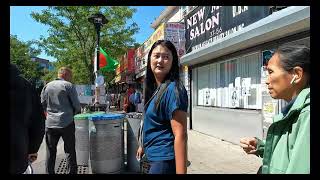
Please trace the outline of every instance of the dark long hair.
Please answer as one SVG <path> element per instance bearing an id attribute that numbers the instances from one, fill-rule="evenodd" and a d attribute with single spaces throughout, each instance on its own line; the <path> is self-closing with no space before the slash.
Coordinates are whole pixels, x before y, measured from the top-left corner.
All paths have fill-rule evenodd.
<path id="1" fill-rule="evenodd" d="M 169 72 L 164 79 L 162 83 L 164 83 L 158 88 L 160 88 L 157 94 L 156 105 L 155 107 L 158 108 L 161 98 L 166 89 L 170 82 L 176 82 L 176 87 L 175 91 L 178 98 L 179 93 L 177 89 L 178 88 L 180 88 L 179 69 L 179 61 L 176 48 L 175 47 L 170 41 L 166 40 L 157 40 L 152 46 L 148 54 L 147 64 L 146 75 L 146 79 L 144 83 L 145 87 L 144 95 L 145 99 L 144 103 L 145 107 L 145 111 L 147 108 L 147 104 L 155 91 L 157 87 L 156 81 L 153 73 L 151 69 L 151 65 L 150 64 L 152 51 L 159 45 L 161 45 L 167 48 L 171 51 L 172 55 L 172 64 L 171 68 Z"/>

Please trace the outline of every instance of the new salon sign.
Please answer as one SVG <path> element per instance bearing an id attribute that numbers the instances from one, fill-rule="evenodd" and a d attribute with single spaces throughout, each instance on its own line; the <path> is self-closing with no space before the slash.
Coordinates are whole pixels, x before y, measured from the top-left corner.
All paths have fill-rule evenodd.
<path id="1" fill-rule="evenodd" d="M 269 15 L 269 10 L 268 6 L 199 6 L 186 16 L 184 20 L 185 24 L 186 49 L 187 53 L 208 45 L 237 31 Z"/>

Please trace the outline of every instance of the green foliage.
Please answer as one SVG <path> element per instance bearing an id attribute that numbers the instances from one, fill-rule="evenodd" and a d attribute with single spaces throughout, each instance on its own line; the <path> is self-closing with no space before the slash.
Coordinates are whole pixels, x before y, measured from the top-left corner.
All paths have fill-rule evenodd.
<path id="1" fill-rule="evenodd" d="M 57 79 L 57 72 L 58 74 L 57 70 L 58 72 L 57 63 L 55 62 L 51 62 L 54 67 L 55 67 L 54 69 L 50 71 L 46 69 L 43 71 L 45 72 L 41 79 L 45 82 L 49 82 L 55 79 L 56 77 Z"/>
<path id="2" fill-rule="evenodd" d="M 136 10 L 128 7 L 122 6 L 121 7 L 115 6 L 111 7 L 107 6 L 50 6 L 49 8 L 44 10 L 40 13 L 32 13 L 31 15 L 36 21 L 49 26 L 49 37 L 47 38 L 42 37 L 37 41 L 37 45 L 49 55 L 58 59 L 55 69 L 58 69 L 58 66 L 62 66 L 69 65 L 73 71 L 73 79 L 75 84 L 93 84 L 94 80 L 93 67 L 94 50 L 96 46 L 97 35 L 93 24 L 88 21 L 89 17 L 94 14 L 100 12 L 110 21 L 101 28 L 100 37 L 100 47 L 107 50 L 107 53 L 112 57 L 117 57 L 125 52 L 126 48 L 135 44 L 133 36 L 138 30 L 137 24 L 133 22 L 129 27 L 126 23 L 131 19 Z M 114 76 L 114 72 L 107 75 L 110 76 Z"/>
<path id="3" fill-rule="evenodd" d="M 38 55 L 40 51 L 37 49 L 32 48 L 32 43 L 30 42 L 26 42 L 26 43 L 19 40 L 18 40 L 17 36 L 13 35 L 10 35 L 10 61 L 12 64 L 16 64 L 20 71 L 23 77 L 24 77 L 29 80 L 35 80 L 40 79 L 44 72 L 40 69 L 39 68 L 39 64 L 36 62 L 32 62 L 31 57 Z"/>

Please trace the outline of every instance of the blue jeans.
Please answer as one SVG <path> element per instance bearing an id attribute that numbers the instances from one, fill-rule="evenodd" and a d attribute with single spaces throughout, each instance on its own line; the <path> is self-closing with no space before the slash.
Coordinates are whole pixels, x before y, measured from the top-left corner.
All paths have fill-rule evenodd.
<path id="1" fill-rule="evenodd" d="M 148 174 L 176 174 L 176 172 L 175 159 L 171 160 L 159 161 L 149 161 L 150 167 Z"/>

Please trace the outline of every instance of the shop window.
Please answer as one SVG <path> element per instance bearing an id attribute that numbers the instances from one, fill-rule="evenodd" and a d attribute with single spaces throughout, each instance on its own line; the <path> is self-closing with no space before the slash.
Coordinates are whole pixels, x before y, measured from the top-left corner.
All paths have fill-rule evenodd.
<path id="1" fill-rule="evenodd" d="M 207 106 L 231 108 L 261 109 L 261 94 L 260 90 L 261 82 L 261 69 L 262 63 L 260 53 L 256 53 L 236 58 L 221 62 L 215 63 L 201 67 L 197 68 L 197 97 L 199 106 Z"/>
<path id="2" fill-rule="evenodd" d="M 209 85 L 208 87 L 209 81 L 209 65 L 201 67 L 198 70 L 198 105 L 205 106 L 209 105 Z"/>

